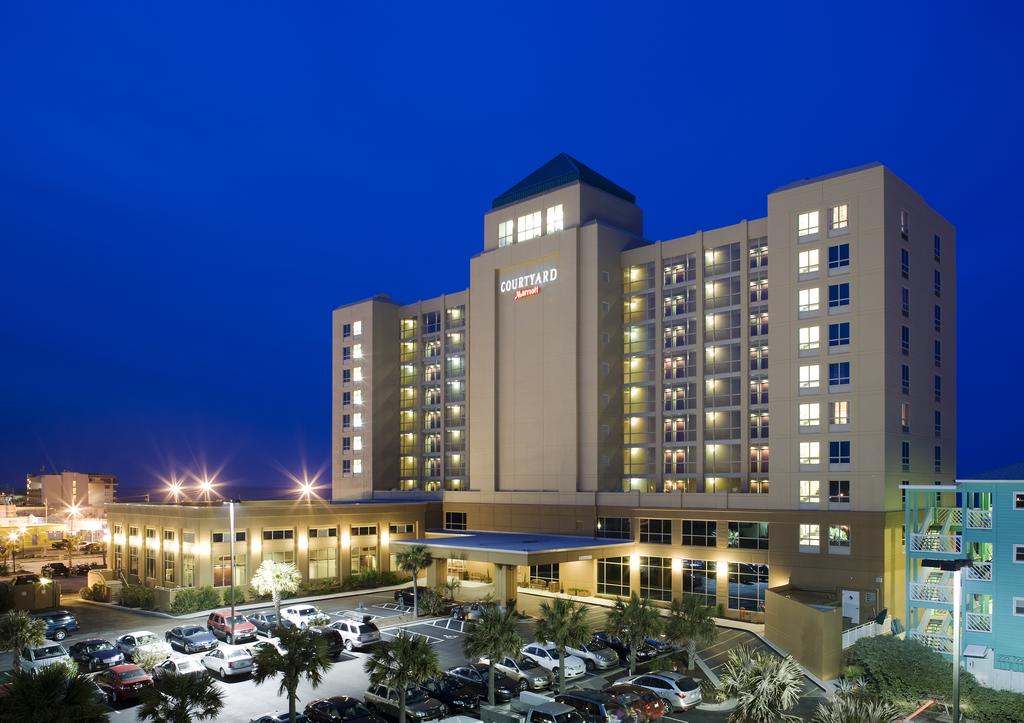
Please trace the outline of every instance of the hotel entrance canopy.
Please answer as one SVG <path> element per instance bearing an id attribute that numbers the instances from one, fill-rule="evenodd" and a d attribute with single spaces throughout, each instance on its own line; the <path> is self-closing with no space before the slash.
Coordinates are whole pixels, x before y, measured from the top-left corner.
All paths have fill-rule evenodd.
<path id="1" fill-rule="evenodd" d="M 404 546 L 421 545 L 427 548 L 435 558 L 440 558 L 493 563 L 501 565 L 532 565 L 590 560 L 606 556 L 624 555 L 633 544 L 632 540 L 612 540 L 590 537 L 508 532 L 431 530 L 426 538 L 407 540 L 393 540 L 390 544 Z"/>

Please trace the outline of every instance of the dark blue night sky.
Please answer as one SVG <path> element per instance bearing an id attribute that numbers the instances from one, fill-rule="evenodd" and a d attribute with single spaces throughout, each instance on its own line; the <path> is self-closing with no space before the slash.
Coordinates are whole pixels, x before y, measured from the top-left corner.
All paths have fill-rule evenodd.
<path id="1" fill-rule="evenodd" d="M 466 287 L 469 257 L 482 247 L 482 217 L 492 197 L 563 150 L 636 193 L 651 239 L 667 238 L 766 214 L 766 192 L 786 182 L 876 160 L 889 165 L 959 228 L 959 473 L 971 473 L 1022 459 L 1014 372 L 1024 344 L 1008 323 L 1020 303 L 1021 233 L 1021 9 L 978 3 L 807 4 L 760 3 L 711 11 L 621 8 L 595 3 L 468 3 L 447 11 L 444 4 L 324 3 L 6 3 L 0 11 L 0 487 L 23 489 L 25 474 L 43 466 L 116 473 L 126 489 L 154 489 L 156 476 L 208 466 L 253 494 L 280 484 L 288 471 L 326 466 L 329 457 L 330 311 L 337 305 L 384 291 L 404 301 Z"/>

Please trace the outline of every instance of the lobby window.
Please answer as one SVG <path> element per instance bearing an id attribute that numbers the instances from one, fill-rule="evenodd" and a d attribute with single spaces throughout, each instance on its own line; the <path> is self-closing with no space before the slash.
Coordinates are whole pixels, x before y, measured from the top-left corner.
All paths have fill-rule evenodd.
<path id="1" fill-rule="evenodd" d="M 909 355 L 910 347 L 910 331 L 908 326 L 901 326 L 901 351 L 904 356 Z"/>
<path id="2" fill-rule="evenodd" d="M 246 554 L 236 553 L 234 571 L 232 569 L 230 555 L 221 555 L 216 557 L 213 562 L 213 587 L 224 587 L 232 584 L 232 578 L 237 586 L 245 583 L 246 579 Z"/>
<path id="3" fill-rule="evenodd" d="M 156 569 L 157 553 L 156 549 L 147 546 L 145 556 L 145 577 L 155 579 L 156 577 Z"/>
<path id="4" fill-rule="evenodd" d="M 850 464 L 851 453 L 850 452 L 850 441 L 844 440 L 840 441 L 829 441 L 829 461 L 830 465 L 846 465 Z"/>
<path id="5" fill-rule="evenodd" d="M 829 424 L 833 426 L 843 426 L 849 424 L 849 402 L 845 400 L 838 400 L 829 403 L 830 411 Z"/>
<path id="6" fill-rule="evenodd" d="M 904 317 L 909 317 L 909 308 L 910 304 L 909 297 L 909 289 L 904 286 L 901 290 L 901 312 Z"/>
<path id="7" fill-rule="evenodd" d="M 640 577 L 640 597 L 653 600 L 668 601 L 672 596 L 672 581 L 671 558 L 641 556 L 639 569 Z"/>
<path id="8" fill-rule="evenodd" d="M 552 563 L 548 564 L 530 565 L 530 580 L 542 580 L 546 582 L 559 582 L 559 563 Z"/>
<path id="9" fill-rule="evenodd" d="M 799 425 L 801 429 L 808 428 L 817 428 L 820 424 L 820 403 L 805 403 L 799 404 Z"/>
<path id="10" fill-rule="evenodd" d="M 934 305 L 934 331 L 941 331 L 941 307 L 938 305 Z"/>
<path id="11" fill-rule="evenodd" d="M 850 480 L 829 480 L 829 502 L 832 504 L 850 504 Z"/>
<path id="12" fill-rule="evenodd" d="M 548 208 L 546 212 L 546 230 L 548 234 L 563 231 L 563 205 L 559 204 Z"/>
<path id="13" fill-rule="evenodd" d="M 800 524 L 799 529 L 799 548 L 800 552 L 809 553 L 816 553 L 820 551 L 820 526 L 817 524 Z"/>
<path id="14" fill-rule="evenodd" d="M 596 537 L 608 539 L 633 540 L 631 529 L 631 519 L 627 517 L 598 517 L 597 522 Z"/>
<path id="15" fill-rule="evenodd" d="M 129 574 L 139 575 L 139 560 L 140 550 L 139 546 L 129 545 L 129 551 L 128 570 Z"/>
<path id="16" fill-rule="evenodd" d="M 810 249 L 810 250 L 798 252 L 798 274 L 802 275 L 807 274 L 817 273 L 819 269 L 819 251 L 816 249 Z"/>
<path id="17" fill-rule="evenodd" d="M 841 204 L 830 208 L 829 232 L 841 232 L 848 229 L 848 204 Z"/>
<path id="18" fill-rule="evenodd" d="M 598 594 L 621 596 L 628 596 L 630 592 L 630 557 L 617 557 L 599 559 L 597 563 L 597 590 Z"/>
<path id="19" fill-rule="evenodd" d="M 717 591 L 717 563 L 713 561 L 683 559 L 682 564 L 682 590 L 683 594 L 695 596 L 703 605 L 714 607 L 716 603 Z"/>
<path id="20" fill-rule="evenodd" d="M 849 525 L 833 525 L 829 527 L 829 554 L 850 554 L 850 529 Z"/>
<path id="21" fill-rule="evenodd" d="M 717 521 L 711 520 L 682 520 L 682 539 L 681 544 L 685 546 L 716 547 L 717 543 Z"/>
<path id="22" fill-rule="evenodd" d="M 294 550 L 282 550 L 280 551 L 264 551 L 263 556 L 263 560 L 272 560 L 276 563 L 283 564 L 294 564 Z"/>
<path id="23" fill-rule="evenodd" d="M 900 402 L 900 413 L 901 431 L 905 433 L 910 431 L 910 411 L 909 402 Z"/>
<path id="24" fill-rule="evenodd" d="M 357 574 L 377 570 L 377 550 L 376 546 L 353 546 L 350 551 L 351 565 L 351 574 Z"/>
<path id="25" fill-rule="evenodd" d="M 350 533 L 352 537 L 375 537 L 377 534 L 377 525 L 353 525 L 350 529 Z"/>
<path id="26" fill-rule="evenodd" d="M 467 530 L 467 512 L 453 512 L 445 511 L 444 523 L 445 529 L 454 530 Z"/>
<path id="27" fill-rule="evenodd" d="M 511 219 L 507 221 L 499 222 L 498 227 L 498 248 L 510 245 L 513 241 L 514 223 Z"/>
<path id="28" fill-rule="evenodd" d="M 317 538 L 337 537 L 337 526 L 332 526 L 330 527 L 314 527 L 308 529 L 308 537 L 312 539 Z"/>
<path id="29" fill-rule="evenodd" d="M 941 367 L 942 352 L 941 351 L 941 344 L 940 340 L 934 340 L 933 348 L 934 366 Z"/>
<path id="30" fill-rule="evenodd" d="M 820 504 L 820 480 L 799 480 L 799 501 L 801 505 L 814 505 L 816 506 Z"/>
<path id="31" fill-rule="evenodd" d="M 819 298 L 819 289 L 816 287 L 812 288 L 798 290 L 798 312 L 803 313 L 808 313 L 818 311 L 820 307 Z"/>
<path id="32" fill-rule="evenodd" d="M 195 558 L 193 553 L 189 552 L 183 552 L 182 557 L 182 579 L 181 583 L 182 587 L 193 587 L 195 583 Z"/>
<path id="33" fill-rule="evenodd" d="M 798 214 L 797 225 L 798 237 L 805 237 L 814 235 L 819 233 L 819 220 L 820 212 L 816 210 Z"/>
<path id="34" fill-rule="evenodd" d="M 389 533 L 393 535 L 398 534 L 413 534 L 415 529 L 414 523 L 393 523 L 389 525 Z"/>
<path id="35" fill-rule="evenodd" d="M 729 521 L 728 526 L 728 547 L 739 549 L 760 549 L 765 550 L 769 549 L 768 522 L 739 522 Z"/>
<path id="36" fill-rule="evenodd" d="M 229 543 L 231 537 L 229 531 L 222 531 L 220 532 L 212 532 L 211 539 L 212 543 Z M 235 542 L 244 542 L 246 539 L 246 532 L 236 530 L 235 535 Z"/>
<path id="37" fill-rule="evenodd" d="M 849 244 L 844 243 L 830 246 L 828 249 L 828 267 L 830 271 L 847 267 L 850 265 Z"/>
<path id="38" fill-rule="evenodd" d="M 806 352 L 814 351 L 820 348 L 820 328 L 816 326 L 810 327 L 803 327 L 799 329 L 799 351 Z"/>
<path id="39" fill-rule="evenodd" d="M 832 309 L 850 305 L 850 283 L 841 283 L 839 284 L 833 284 L 829 286 L 829 308 Z"/>
<path id="40" fill-rule="evenodd" d="M 542 231 L 542 219 L 540 210 L 517 218 L 517 242 L 519 243 L 530 240 L 541 235 Z"/>
<path id="41" fill-rule="evenodd" d="M 667 519 L 639 519 L 639 540 L 641 543 L 672 544 L 672 521 Z"/>
<path id="42" fill-rule="evenodd" d="M 942 384 L 941 376 L 936 375 L 933 381 L 934 399 L 937 403 L 941 401 L 942 392 L 941 388 Z"/>
<path id="43" fill-rule="evenodd" d="M 290 540 L 294 539 L 294 529 L 289 528 L 287 529 L 266 529 L 262 531 L 262 538 L 264 541 L 285 540 Z"/>
<path id="44" fill-rule="evenodd" d="M 329 547 L 325 548 L 310 549 L 308 553 L 308 578 L 311 580 L 316 579 L 337 578 L 338 574 L 337 551 L 337 547 Z"/>
<path id="45" fill-rule="evenodd" d="M 165 585 L 173 584 L 175 580 L 175 552 L 171 549 L 164 549 L 163 554 L 163 580 Z"/>
<path id="46" fill-rule="evenodd" d="M 835 323 L 829 325 L 829 344 L 830 348 L 850 345 L 850 322 L 841 322 Z"/>
<path id="47" fill-rule="evenodd" d="M 906 249 L 901 249 L 901 274 L 904 279 L 908 279 L 910 270 L 909 251 Z"/>
<path id="48" fill-rule="evenodd" d="M 933 251 L 935 260 L 939 261 L 941 257 L 941 239 L 939 235 L 935 233 L 934 238 L 934 247 Z"/>
<path id="49" fill-rule="evenodd" d="M 901 209 L 899 219 L 901 236 L 903 240 L 908 240 L 909 232 L 909 212 Z"/>
<path id="50" fill-rule="evenodd" d="M 768 565 L 731 562 L 728 565 L 728 608 L 732 610 L 744 610 L 756 612 L 764 612 L 765 595 L 768 585 Z"/>
<path id="51" fill-rule="evenodd" d="M 817 390 L 820 385 L 820 369 L 819 365 L 805 365 L 799 367 L 799 388 L 802 390 Z"/>
<path id="52" fill-rule="evenodd" d="M 802 465 L 816 465 L 820 464 L 820 442 L 799 442 L 799 463 Z"/>
<path id="53" fill-rule="evenodd" d="M 901 444 L 901 463 L 903 471 L 910 471 L 910 441 L 903 441 Z"/>

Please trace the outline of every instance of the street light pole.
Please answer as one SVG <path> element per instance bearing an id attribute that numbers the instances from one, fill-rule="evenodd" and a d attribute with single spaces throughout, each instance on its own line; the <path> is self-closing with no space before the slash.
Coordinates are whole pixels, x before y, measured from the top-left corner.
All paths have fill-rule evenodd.
<path id="1" fill-rule="evenodd" d="M 235 499 L 231 499 L 227 501 L 229 509 L 230 537 L 230 603 L 231 637 L 231 643 L 234 644 L 235 640 L 235 630 L 236 626 L 235 619 L 235 542 L 236 535 L 235 530 L 235 504 L 240 501 Z"/>
<path id="2" fill-rule="evenodd" d="M 953 573 L 953 662 L 954 672 L 952 696 L 953 723 L 960 723 L 960 676 L 961 654 L 961 615 L 962 593 L 961 569 L 957 568 Z"/>

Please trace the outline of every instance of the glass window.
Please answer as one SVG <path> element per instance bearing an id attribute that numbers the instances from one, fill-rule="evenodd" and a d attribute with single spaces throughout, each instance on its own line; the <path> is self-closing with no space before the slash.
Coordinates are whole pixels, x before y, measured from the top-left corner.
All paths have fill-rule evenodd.
<path id="1" fill-rule="evenodd" d="M 850 504 L 850 480 L 829 480 L 829 502 L 835 504 Z"/>
<path id="2" fill-rule="evenodd" d="M 193 587 L 195 582 L 195 563 L 194 554 L 190 552 L 186 552 L 182 554 L 182 587 Z"/>
<path id="3" fill-rule="evenodd" d="M 799 367 L 799 389 L 818 389 L 820 381 L 819 379 L 820 371 L 819 365 L 805 365 Z"/>
<path id="4" fill-rule="evenodd" d="M 941 401 L 941 377 L 936 375 L 933 382 L 934 392 L 934 401 Z"/>
<path id="5" fill-rule="evenodd" d="M 908 355 L 910 350 L 910 329 L 906 326 L 901 326 L 901 351 L 903 355 Z"/>
<path id="6" fill-rule="evenodd" d="M 514 223 L 511 219 L 507 221 L 499 222 L 498 229 L 498 246 L 501 247 L 507 246 L 511 244 L 513 240 Z"/>
<path id="7" fill-rule="evenodd" d="M 850 385 L 850 362 L 829 363 L 829 385 L 832 386 Z"/>
<path id="8" fill-rule="evenodd" d="M 517 218 L 517 242 L 523 242 L 540 236 L 542 232 L 542 220 L 540 210 Z"/>
<path id="9" fill-rule="evenodd" d="M 904 240 L 908 239 L 909 229 L 909 212 L 905 210 L 900 210 L 900 229 L 901 235 Z"/>
<path id="10" fill-rule="evenodd" d="M 563 205 L 559 204 L 548 208 L 546 214 L 547 234 L 563 231 Z"/>
<path id="11" fill-rule="evenodd" d="M 373 537 L 377 535 L 377 529 L 376 525 L 353 525 L 351 528 L 350 533 L 352 537 L 357 537 L 366 536 Z"/>
<path id="12" fill-rule="evenodd" d="M 832 554 L 849 554 L 850 548 L 850 529 L 849 525 L 833 525 L 829 527 L 829 552 Z"/>
<path id="13" fill-rule="evenodd" d="M 820 306 L 819 299 L 819 289 L 816 287 L 812 288 L 798 290 L 798 312 L 810 312 L 819 310 Z"/>
<path id="14" fill-rule="evenodd" d="M 358 574 L 364 572 L 375 571 L 377 568 L 377 550 L 376 546 L 351 546 L 351 574 Z"/>
<path id="15" fill-rule="evenodd" d="M 901 274 L 903 278 L 909 278 L 910 263 L 909 260 L 909 251 L 906 249 L 901 249 Z"/>
<path id="16" fill-rule="evenodd" d="M 308 579 L 338 578 L 337 555 L 337 548 L 333 547 L 327 548 L 318 548 L 310 549 L 308 553 Z"/>
<path id="17" fill-rule="evenodd" d="M 551 564 L 532 565 L 530 568 L 530 576 L 531 580 L 536 579 L 552 582 L 559 582 L 559 563 L 549 563 Z"/>
<path id="18" fill-rule="evenodd" d="M 672 521 L 667 519 L 639 519 L 639 542 L 644 543 L 671 544 L 672 540 Z"/>
<path id="19" fill-rule="evenodd" d="M 850 341 L 850 322 L 841 322 L 835 323 L 829 325 L 829 347 L 835 347 L 849 345 Z"/>
<path id="20" fill-rule="evenodd" d="M 799 350 L 804 351 L 809 351 L 819 349 L 820 331 L 818 326 L 811 327 L 803 327 L 799 329 Z"/>
<path id="21" fill-rule="evenodd" d="M 709 520 L 682 520 L 682 545 L 709 547 L 715 547 L 717 544 L 717 521 Z"/>
<path id="22" fill-rule="evenodd" d="M 841 283 L 839 284 L 833 284 L 829 286 L 829 308 L 836 308 L 850 305 L 850 283 Z"/>
<path id="23" fill-rule="evenodd" d="M 831 246 L 828 249 L 828 265 L 829 269 L 837 269 L 850 266 L 849 248 L 849 244 L 845 243 Z"/>
<path id="24" fill-rule="evenodd" d="M 820 549 L 820 526 L 817 524 L 800 524 L 799 529 L 799 546 L 801 552 L 818 552 Z"/>
<path id="25" fill-rule="evenodd" d="M 600 538 L 629 540 L 633 539 L 631 531 L 631 519 L 627 517 L 598 517 L 597 524 L 596 537 Z"/>
<path id="26" fill-rule="evenodd" d="M 213 563 L 213 583 L 214 587 L 223 587 L 231 585 L 232 578 L 231 555 L 219 555 L 214 558 Z M 245 554 L 235 554 L 235 575 L 234 579 L 236 585 L 242 585 L 245 581 L 245 576 L 246 558 Z"/>
<path id="27" fill-rule="evenodd" d="M 745 610 L 757 612 L 763 612 L 765 595 L 768 585 L 768 566 L 764 565 L 730 562 L 728 566 L 728 608 L 732 610 Z"/>
<path id="28" fill-rule="evenodd" d="M 798 236 L 803 237 L 819 233 L 819 211 L 816 210 L 798 214 Z"/>
<path id="29" fill-rule="evenodd" d="M 717 603 L 717 563 L 713 561 L 683 559 L 682 564 L 682 594 L 692 595 L 698 598 L 704 605 L 714 607 Z"/>
<path id="30" fill-rule="evenodd" d="M 816 273 L 819 269 L 819 252 L 816 248 L 798 252 L 798 274 L 805 274 Z"/>
<path id="31" fill-rule="evenodd" d="M 345 323 L 347 324 L 343 324 L 342 331 L 343 329 L 343 338 L 349 338 L 352 334 L 352 327 L 350 323 Z"/>
<path id="32" fill-rule="evenodd" d="M 672 594 L 672 581 L 671 558 L 663 557 L 653 557 L 641 556 L 639 569 L 640 575 L 640 596 L 647 599 L 666 601 L 671 600 Z"/>
<path id="33" fill-rule="evenodd" d="M 294 538 L 294 530 L 290 528 L 288 529 L 265 529 L 262 533 L 262 537 L 264 541 L 281 540 L 290 540 Z"/>
<path id="34" fill-rule="evenodd" d="M 815 465 L 820 464 L 820 442 L 799 442 L 799 463 L 802 465 Z"/>
<path id="35" fill-rule="evenodd" d="M 908 394 L 910 386 L 910 370 L 908 365 L 902 363 L 901 368 L 901 385 L 903 394 Z"/>
<path id="36" fill-rule="evenodd" d="M 850 441 L 844 440 L 840 441 L 829 441 L 829 464 L 850 464 Z"/>
<path id="37" fill-rule="evenodd" d="M 820 424 L 820 404 L 816 402 L 814 403 L 803 403 L 799 404 L 799 427 L 818 427 Z"/>
<path id="38" fill-rule="evenodd" d="M 445 511 L 445 529 L 456 530 L 467 530 L 467 512 L 451 512 Z"/>
<path id="39" fill-rule="evenodd" d="M 901 463 L 904 471 L 909 470 L 910 464 L 910 441 L 903 441 L 901 444 Z"/>
<path id="40" fill-rule="evenodd" d="M 352 335 L 357 336 L 361 335 L 362 331 L 362 324 L 361 320 L 357 320 L 352 323 Z"/>
<path id="41" fill-rule="evenodd" d="M 626 596 L 630 595 L 630 561 L 628 557 L 618 557 L 614 558 L 603 558 L 598 560 L 597 569 L 597 590 L 599 594 Z"/>
<path id="42" fill-rule="evenodd" d="M 362 348 L 362 344 L 352 344 L 352 359 L 359 359 L 363 357 Z"/>
<path id="43" fill-rule="evenodd" d="M 318 538 L 337 537 L 337 526 L 332 526 L 330 527 L 314 527 L 308 529 L 308 538 Z"/>
<path id="44" fill-rule="evenodd" d="M 818 505 L 820 502 L 820 480 L 800 480 L 799 487 L 800 503 Z"/>
<path id="45" fill-rule="evenodd" d="M 941 307 L 938 305 L 934 305 L 934 331 L 941 331 Z"/>
<path id="46" fill-rule="evenodd" d="M 834 206 L 830 209 L 830 217 L 829 228 L 833 231 L 845 229 L 848 227 L 848 204 L 842 204 Z"/>
<path id="47" fill-rule="evenodd" d="M 941 349 L 941 344 L 940 340 L 934 340 L 933 349 L 934 365 L 939 368 L 941 365 L 942 354 Z"/>
<path id="48" fill-rule="evenodd" d="M 849 424 L 849 402 L 844 400 L 830 402 L 830 416 L 829 423 L 832 425 L 845 425 Z"/>
<path id="49" fill-rule="evenodd" d="M 935 296 L 941 296 L 941 274 L 939 270 L 935 270 L 933 279 L 934 291 Z"/>
<path id="50" fill-rule="evenodd" d="M 769 526 L 767 522 L 737 522 L 729 521 L 728 526 L 728 547 L 742 549 L 769 549 L 769 535 L 768 530 Z"/>
<path id="51" fill-rule="evenodd" d="M 934 238 L 934 257 L 936 261 L 940 260 L 941 256 L 941 239 L 939 235 L 935 233 Z"/>

